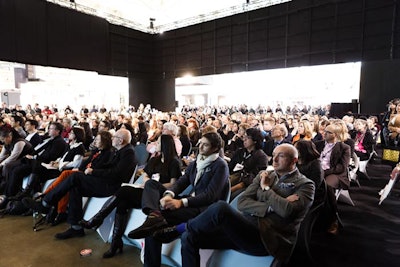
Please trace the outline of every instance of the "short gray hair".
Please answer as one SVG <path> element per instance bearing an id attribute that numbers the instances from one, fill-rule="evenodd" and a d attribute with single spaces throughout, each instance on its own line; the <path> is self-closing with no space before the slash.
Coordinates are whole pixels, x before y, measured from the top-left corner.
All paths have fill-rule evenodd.
<path id="1" fill-rule="evenodd" d="M 166 130 L 170 131 L 173 136 L 177 136 L 178 132 L 178 127 L 177 125 L 170 122 L 165 122 L 163 126 L 163 130 Z"/>

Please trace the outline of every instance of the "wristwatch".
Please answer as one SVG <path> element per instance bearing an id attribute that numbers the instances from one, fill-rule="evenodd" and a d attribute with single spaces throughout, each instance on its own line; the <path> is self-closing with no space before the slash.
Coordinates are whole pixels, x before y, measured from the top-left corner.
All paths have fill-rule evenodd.
<path id="1" fill-rule="evenodd" d="M 270 187 L 268 186 L 265 187 L 261 190 L 266 191 L 270 190 Z"/>

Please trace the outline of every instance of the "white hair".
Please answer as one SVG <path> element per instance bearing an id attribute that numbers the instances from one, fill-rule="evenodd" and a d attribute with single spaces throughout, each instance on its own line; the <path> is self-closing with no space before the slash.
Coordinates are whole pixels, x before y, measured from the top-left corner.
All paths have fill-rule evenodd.
<path id="1" fill-rule="evenodd" d="M 171 135 L 176 136 L 178 133 L 178 127 L 177 125 L 170 122 L 165 122 L 167 123 L 164 123 L 163 127 L 163 131 L 165 130 L 169 131 Z"/>

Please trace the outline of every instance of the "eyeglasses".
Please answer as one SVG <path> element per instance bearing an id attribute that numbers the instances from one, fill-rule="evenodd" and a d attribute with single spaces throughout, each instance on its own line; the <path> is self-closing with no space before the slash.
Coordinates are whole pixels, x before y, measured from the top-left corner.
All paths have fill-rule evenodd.
<path id="1" fill-rule="evenodd" d="M 118 136 L 114 136 L 111 138 L 115 138 L 122 139 L 122 137 Z"/>
<path id="2" fill-rule="evenodd" d="M 323 131 L 327 134 L 334 134 L 332 132 L 328 131 Z"/>

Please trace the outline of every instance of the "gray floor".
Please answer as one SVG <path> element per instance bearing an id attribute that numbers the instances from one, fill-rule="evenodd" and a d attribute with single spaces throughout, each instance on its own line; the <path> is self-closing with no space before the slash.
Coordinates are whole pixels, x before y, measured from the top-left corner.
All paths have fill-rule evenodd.
<path id="1" fill-rule="evenodd" d="M 8 215 L 0 219 L 0 267 L 53 267 L 58 265 L 59 267 L 80 266 L 88 267 L 93 266 L 120 266 L 118 267 L 128 266 L 133 267 L 142 265 L 139 258 L 140 250 L 131 246 L 124 246 L 124 253 L 109 259 L 103 259 L 101 254 L 109 248 L 109 244 L 103 242 L 95 230 L 86 230 L 86 237 L 74 238 L 67 240 L 55 240 L 54 235 L 67 229 L 67 224 L 58 225 L 54 227 L 48 226 L 37 232 L 32 231 L 32 216 L 23 217 Z M 89 248 L 93 250 L 92 255 L 87 257 L 80 257 L 79 252 L 85 248 Z"/>

